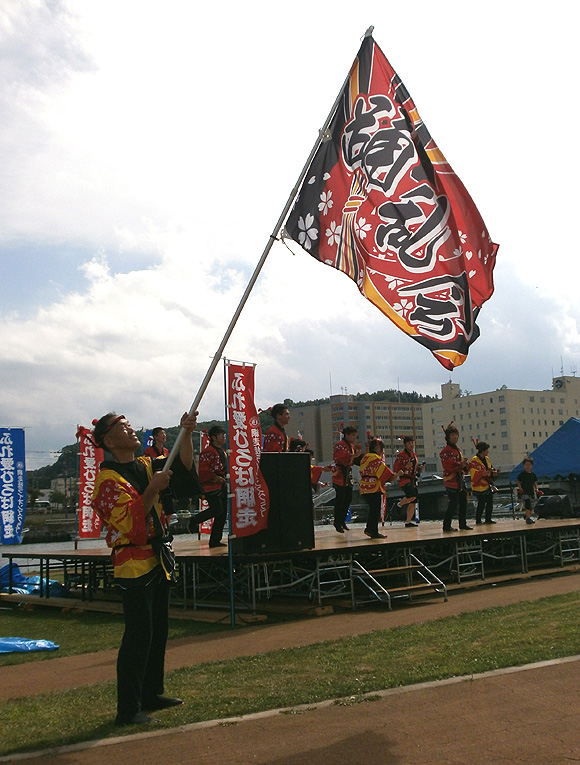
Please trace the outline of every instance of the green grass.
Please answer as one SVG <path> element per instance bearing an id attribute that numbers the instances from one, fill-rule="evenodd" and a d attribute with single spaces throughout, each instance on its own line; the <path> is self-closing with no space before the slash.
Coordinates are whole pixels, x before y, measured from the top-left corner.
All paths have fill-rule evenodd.
<path id="1" fill-rule="evenodd" d="M 191 666 L 168 674 L 166 680 L 167 692 L 184 697 L 185 706 L 159 713 L 157 727 L 166 727 L 342 697 L 360 698 L 362 694 L 394 687 L 523 664 L 580 653 L 579 592 L 504 607 L 439 619 L 428 623 L 377 631 L 360 636 L 231 660 Z M 120 730 L 112 726 L 115 707 L 115 689 L 113 683 L 25 699 L 5 702 L 0 710 L 0 728 L 4 731 L 0 744 L 2 754 L 36 749 L 119 734 Z"/>
<path id="2" fill-rule="evenodd" d="M 37 609 L 13 608 L 6 610 L 0 610 L 0 635 L 4 637 L 18 637 L 49 640 L 59 645 L 59 650 L 52 652 L 41 652 L 0 654 L 0 667 L 12 664 L 49 660 L 56 657 L 85 653 L 119 647 L 124 628 L 122 615 L 93 612 L 85 612 L 53 609 L 41 606 Z M 171 619 L 170 625 L 169 639 L 209 633 L 226 629 L 228 624 L 210 624 L 185 620 Z"/>

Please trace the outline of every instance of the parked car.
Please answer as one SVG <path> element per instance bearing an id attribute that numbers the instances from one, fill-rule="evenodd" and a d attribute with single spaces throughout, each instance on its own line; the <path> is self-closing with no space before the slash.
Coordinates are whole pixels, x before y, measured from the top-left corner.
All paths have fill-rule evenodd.
<path id="1" fill-rule="evenodd" d="M 33 511 L 47 514 L 46 513 L 50 512 L 51 508 L 51 503 L 47 500 L 36 500 L 33 506 L 30 506 L 26 509 L 29 511 Z"/>

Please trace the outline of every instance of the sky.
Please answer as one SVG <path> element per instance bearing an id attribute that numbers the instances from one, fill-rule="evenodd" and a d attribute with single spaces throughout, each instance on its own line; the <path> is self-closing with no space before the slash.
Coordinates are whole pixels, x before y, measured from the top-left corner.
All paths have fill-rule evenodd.
<path id="1" fill-rule="evenodd" d="M 300 400 L 392 388 L 436 395 L 448 379 L 475 393 L 501 388 L 547 389 L 555 373 L 575 374 L 580 354 L 577 247 L 571 232 L 580 159 L 572 144 L 578 117 L 576 22 L 573 2 L 401 2 L 252 2 L 192 3 L 187 0 L 44 0 L 3 0 L 0 17 L 0 426 L 25 427 L 28 469 L 52 462 L 61 446 L 74 442 L 76 429 L 110 410 L 124 413 L 135 427 L 172 426 L 189 409 L 368 28 L 411 94 L 428 129 L 473 198 L 498 249 L 494 294 L 478 315 L 481 333 L 464 364 L 449 373 L 428 351 L 401 332 L 361 295 L 353 281 L 309 257 L 298 245 L 275 242 L 227 346 L 227 358 L 256 363 L 256 404 L 263 409 L 285 398 Z M 223 370 L 220 364 L 200 405 L 200 419 L 223 418 Z"/>

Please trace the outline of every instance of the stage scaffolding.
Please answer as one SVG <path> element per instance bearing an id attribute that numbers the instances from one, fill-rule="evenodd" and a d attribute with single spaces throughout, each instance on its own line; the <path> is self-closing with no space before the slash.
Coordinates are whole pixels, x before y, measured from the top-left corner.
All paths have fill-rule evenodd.
<path id="1" fill-rule="evenodd" d="M 337 535 L 333 529 L 318 529 L 316 536 L 316 547 L 311 550 L 270 552 L 266 554 L 234 555 L 232 585 L 227 548 L 208 550 L 206 541 L 176 539 L 177 582 L 172 595 L 173 605 L 188 610 L 228 608 L 233 587 L 234 609 L 254 614 L 276 602 L 309 604 L 313 607 L 333 606 L 354 609 L 373 603 L 391 609 L 397 598 L 412 599 L 418 595 L 433 594 L 447 598 L 447 585 L 467 583 L 492 577 L 516 578 L 537 571 L 560 569 L 580 564 L 580 519 L 543 520 L 532 526 L 519 521 L 501 521 L 491 527 L 479 526 L 472 531 L 442 534 L 440 524 L 423 523 L 416 530 L 387 525 L 388 538 L 369 541 L 358 527 L 352 526 L 347 534 Z M 3 559 L 24 561 L 40 570 L 42 585 L 40 597 L 49 598 L 49 577 L 58 574 L 73 599 L 117 599 L 107 549 L 27 553 L 25 545 L 2 550 Z"/>

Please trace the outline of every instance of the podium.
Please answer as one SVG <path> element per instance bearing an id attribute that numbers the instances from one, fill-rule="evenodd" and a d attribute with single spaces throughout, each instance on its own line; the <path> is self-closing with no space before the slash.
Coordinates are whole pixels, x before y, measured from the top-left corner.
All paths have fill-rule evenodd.
<path id="1" fill-rule="evenodd" d="M 243 554 L 296 551 L 315 548 L 310 463 L 310 454 L 297 452 L 287 453 L 275 453 L 265 452 L 261 454 L 260 468 L 269 491 L 268 528 L 253 535 L 232 540 L 234 553 Z"/>

